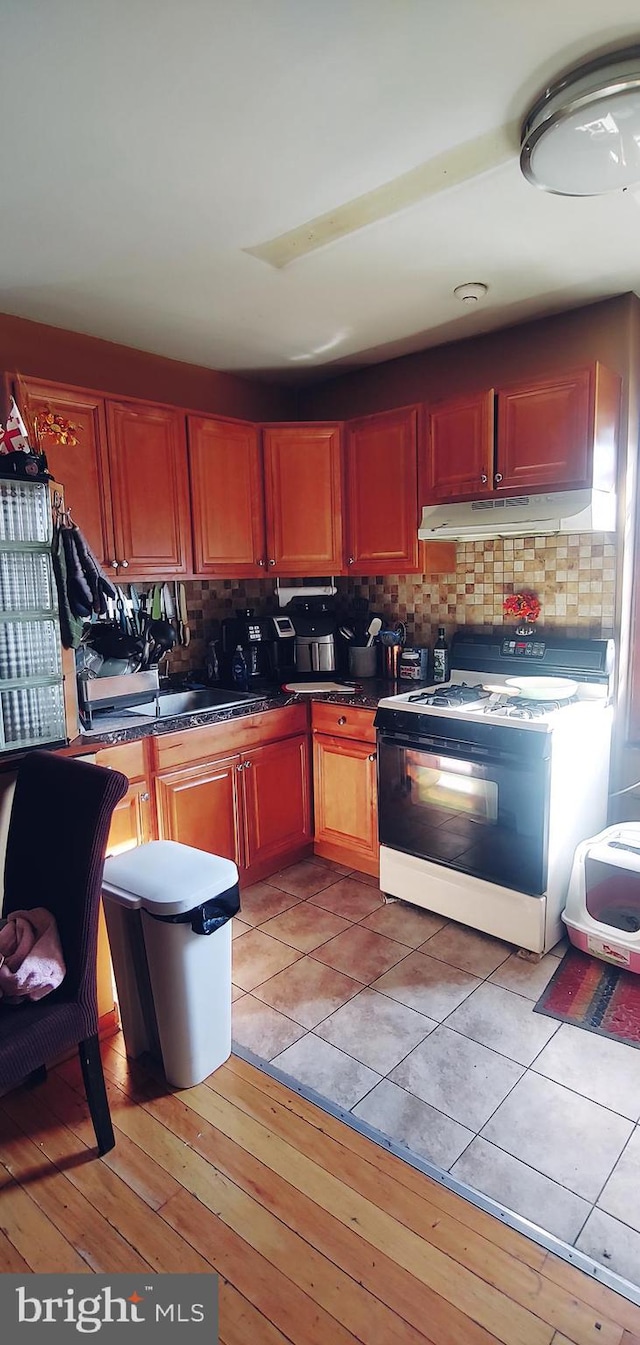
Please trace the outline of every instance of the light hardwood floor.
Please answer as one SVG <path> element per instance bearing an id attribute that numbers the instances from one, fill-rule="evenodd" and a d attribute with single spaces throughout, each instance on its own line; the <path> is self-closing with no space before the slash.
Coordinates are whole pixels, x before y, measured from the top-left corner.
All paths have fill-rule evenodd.
<path id="1" fill-rule="evenodd" d="M 217 1271 L 220 1276 L 220 1340 L 227 1345 L 419 1345 L 488 1345 L 494 1341 L 517 1345 L 640 1345 L 640 1309 L 465 1201 L 236 1057 L 196 1088 L 173 1093 L 148 1068 L 127 1062 L 120 1035 L 102 1045 L 118 1145 L 102 1161 L 92 1157 L 93 1136 L 76 1061 L 61 1064 L 38 1089 L 17 1091 L 0 1099 L 0 1271 Z"/>

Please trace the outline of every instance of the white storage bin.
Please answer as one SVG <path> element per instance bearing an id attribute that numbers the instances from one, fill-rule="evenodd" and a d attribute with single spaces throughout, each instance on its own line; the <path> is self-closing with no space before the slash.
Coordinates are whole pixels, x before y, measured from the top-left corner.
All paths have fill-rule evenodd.
<path id="1" fill-rule="evenodd" d="M 562 917 L 572 943 L 585 952 L 635 972 L 640 972 L 640 823 L 620 823 L 606 829 L 579 845 L 575 852 L 566 907 Z"/>

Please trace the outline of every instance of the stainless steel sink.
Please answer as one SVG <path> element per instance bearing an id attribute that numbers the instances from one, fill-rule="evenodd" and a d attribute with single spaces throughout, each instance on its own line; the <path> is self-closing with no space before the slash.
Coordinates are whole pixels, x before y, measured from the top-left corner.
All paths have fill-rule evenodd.
<path id="1" fill-rule="evenodd" d="M 157 699 L 130 708 L 128 714 L 158 718 L 167 718 L 193 714 L 202 711 L 231 708 L 255 702 L 260 698 L 248 692 L 233 691 L 210 688 L 212 689 L 190 690 L 179 692 L 159 692 Z"/>

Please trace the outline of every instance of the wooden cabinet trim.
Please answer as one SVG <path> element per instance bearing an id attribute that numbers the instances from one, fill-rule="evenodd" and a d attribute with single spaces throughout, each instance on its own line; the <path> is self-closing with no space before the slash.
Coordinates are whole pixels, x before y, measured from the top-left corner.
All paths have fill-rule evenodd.
<path id="1" fill-rule="evenodd" d="M 156 736 L 152 738 L 153 765 L 156 772 L 215 756 L 245 751 L 269 741 L 308 731 L 308 708 L 305 703 L 276 708 L 241 718 Z"/>
<path id="2" fill-rule="evenodd" d="M 147 771 L 145 745 L 146 739 L 141 739 L 130 742 L 99 749 L 96 754 L 96 761 L 98 765 L 120 771 L 132 781 L 146 777 Z"/>
<path id="3" fill-rule="evenodd" d="M 324 702 L 312 702 L 311 711 L 312 733 L 320 733 L 353 739 L 375 744 L 376 740 L 376 731 L 374 727 L 375 710 L 362 707 L 344 706 Z"/>

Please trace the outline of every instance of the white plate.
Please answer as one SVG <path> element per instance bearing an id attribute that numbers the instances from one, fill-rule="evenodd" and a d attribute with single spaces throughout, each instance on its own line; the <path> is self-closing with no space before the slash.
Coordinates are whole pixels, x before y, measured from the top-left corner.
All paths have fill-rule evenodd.
<path id="1" fill-rule="evenodd" d="M 562 700 L 569 699 L 577 692 L 577 683 L 571 679 L 559 678 L 530 676 L 532 677 L 512 678 L 506 679 L 507 685 L 518 689 L 520 695 L 525 699 L 540 700 Z"/>

